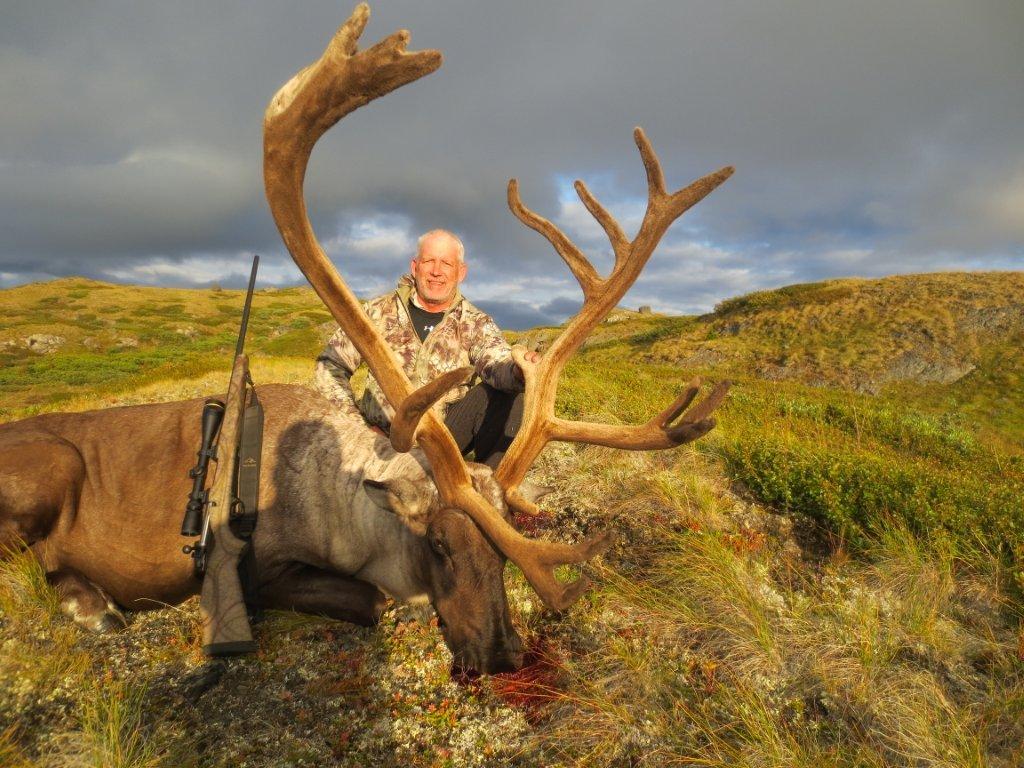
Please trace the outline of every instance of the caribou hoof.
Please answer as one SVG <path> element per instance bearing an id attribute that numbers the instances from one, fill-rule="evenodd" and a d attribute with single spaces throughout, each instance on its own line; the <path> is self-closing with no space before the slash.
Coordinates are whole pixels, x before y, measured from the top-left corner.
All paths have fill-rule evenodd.
<path id="1" fill-rule="evenodd" d="M 91 626 L 87 627 L 92 631 L 98 634 L 107 634 L 121 631 L 125 629 L 128 623 L 126 617 L 118 610 L 114 609 L 103 612 L 98 616 L 93 618 Z"/>
<path id="2" fill-rule="evenodd" d="M 126 628 L 128 623 L 123 613 L 115 606 L 109 602 L 103 610 L 85 611 L 77 599 L 71 599 L 64 602 L 61 607 L 64 613 L 72 619 L 77 625 L 90 632 L 97 634 L 108 634 L 120 631 Z"/>

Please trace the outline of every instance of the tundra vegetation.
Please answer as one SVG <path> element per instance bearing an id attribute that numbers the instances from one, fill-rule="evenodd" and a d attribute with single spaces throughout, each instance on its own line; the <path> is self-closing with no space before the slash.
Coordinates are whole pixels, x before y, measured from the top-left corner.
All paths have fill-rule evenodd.
<path id="1" fill-rule="evenodd" d="M 521 521 L 536 533 L 574 541 L 597 529 L 617 530 L 617 544 L 588 569 L 598 586 L 562 617 L 551 615 L 511 565 L 507 577 L 513 615 L 531 649 L 529 666 L 514 674 L 453 681 L 436 622 L 411 608 L 393 607 L 376 630 L 278 612 L 256 628 L 260 653 L 230 662 L 206 662 L 200 653 L 197 604 L 135 614 L 127 630 L 115 636 L 86 636 L 62 616 L 36 562 L 16 552 L 0 561 L 0 765 L 190 766 L 391 765 L 1017 766 L 1024 759 L 1024 273 L 909 276 L 800 285 L 730 299 L 702 318 L 614 312 L 567 367 L 559 392 L 559 415 L 618 423 L 641 422 L 694 374 L 735 382 L 714 430 L 697 443 L 669 452 L 629 454 L 593 446 L 548 445 L 532 476 L 558 489 L 544 501 L 545 517 Z M 238 291 L 141 289 L 74 278 L 1 291 L 5 315 L 0 331 L 0 418 L 214 394 L 225 386 L 241 296 Z M 294 288 L 257 293 L 249 335 L 253 374 L 258 382 L 307 383 L 330 319 L 311 290 Z M 556 329 L 540 329 L 509 335 L 541 348 Z M 64 339 L 44 354 L 25 341 L 36 333 Z"/>

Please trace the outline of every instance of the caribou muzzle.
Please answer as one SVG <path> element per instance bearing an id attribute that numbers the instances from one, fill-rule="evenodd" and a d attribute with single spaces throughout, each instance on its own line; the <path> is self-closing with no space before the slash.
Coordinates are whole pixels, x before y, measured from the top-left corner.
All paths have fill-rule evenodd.
<path id="1" fill-rule="evenodd" d="M 479 633 L 470 634 L 454 632 L 446 621 L 439 619 L 439 626 L 446 643 L 453 655 L 452 672 L 456 675 L 469 675 L 473 673 L 490 674 L 515 671 L 523 667 L 524 659 L 524 643 L 512 624 L 506 606 L 498 621 L 491 622 Z"/>
<path id="2" fill-rule="evenodd" d="M 523 664 L 523 643 L 512 622 L 508 607 L 504 582 L 505 559 L 468 516 L 457 509 L 442 509 L 433 516 L 428 526 L 425 538 L 429 548 L 430 578 L 432 585 L 432 602 L 438 615 L 440 629 L 447 645 L 453 655 L 453 670 L 460 672 L 496 673 L 520 669 Z"/>

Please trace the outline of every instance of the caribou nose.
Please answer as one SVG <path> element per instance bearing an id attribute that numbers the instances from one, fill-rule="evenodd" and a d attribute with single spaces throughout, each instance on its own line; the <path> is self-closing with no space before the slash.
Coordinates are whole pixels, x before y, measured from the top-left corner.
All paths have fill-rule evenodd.
<path id="1" fill-rule="evenodd" d="M 479 654 L 471 652 L 461 654 L 453 660 L 451 674 L 461 680 L 473 679 L 480 674 L 494 674 L 517 671 L 524 666 L 525 655 L 521 649 L 522 643 L 515 643 L 515 648 L 507 647 L 498 653 L 484 654 Z"/>
<path id="2" fill-rule="evenodd" d="M 523 657 L 521 654 L 517 656 L 507 656 L 492 661 L 487 671 L 488 674 L 495 674 L 518 671 L 523 665 Z"/>
<path id="3" fill-rule="evenodd" d="M 517 671 L 524 666 L 525 655 L 523 651 L 523 643 L 517 634 L 513 634 L 507 641 L 502 651 L 494 655 L 489 661 L 488 674 Z"/>

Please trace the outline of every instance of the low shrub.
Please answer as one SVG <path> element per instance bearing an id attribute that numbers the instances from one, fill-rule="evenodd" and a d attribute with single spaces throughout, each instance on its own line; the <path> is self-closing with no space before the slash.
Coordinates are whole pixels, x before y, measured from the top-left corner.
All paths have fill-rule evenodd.
<path id="1" fill-rule="evenodd" d="M 1007 473 L 1004 477 L 994 477 L 983 471 L 975 473 L 966 466 L 943 466 L 932 461 L 886 451 L 858 449 L 848 444 L 832 445 L 766 432 L 730 436 L 715 442 L 727 465 L 729 473 L 762 500 L 785 511 L 803 513 L 819 521 L 857 547 L 865 545 L 880 522 L 895 519 L 907 525 L 916 534 L 925 534 L 941 528 L 961 541 L 1003 549 L 1016 563 L 1018 572 L 1024 562 L 1024 475 Z"/>

